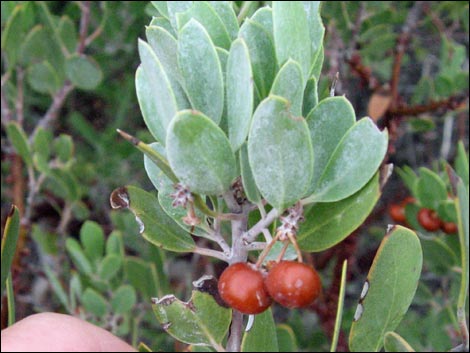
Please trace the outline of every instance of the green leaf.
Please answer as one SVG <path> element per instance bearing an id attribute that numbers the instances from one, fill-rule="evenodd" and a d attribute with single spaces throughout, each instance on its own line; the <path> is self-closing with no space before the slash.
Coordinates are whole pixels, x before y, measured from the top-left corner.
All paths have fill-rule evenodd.
<path id="1" fill-rule="evenodd" d="M 282 210 L 300 199 L 304 194 L 311 181 L 313 166 L 313 152 L 307 124 L 302 117 L 296 117 L 291 114 L 288 102 L 280 97 L 270 96 L 261 103 L 255 111 L 248 141 L 248 153 L 250 165 L 258 188 L 265 199 L 277 209 Z"/>
<path id="2" fill-rule="evenodd" d="M 53 137 L 52 132 L 41 127 L 39 127 L 36 132 L 33 139 L 33 149 L 35 153 L 41 154 L 44 159 L 47 160 L 49 159 L 51 152 L 51 145 Z"/>
<path id="3" fill-rule="evenodd" d="M 312 77 L 308 79 L 304 92 L 302 107 L 302 116 L 307 117 L 311 114 L 312 110 L 317 106 L 318 102 L 318 98 L 317 81 L 315 78 L 316 77 Z"/>
<path id="4" fill-rule="evenodd" d="M 284 65 L 285 62 L 292 59 L 299 63 L 301 67 L 305 82 L 310 75 L 310 70 L 312 62 L 312 47 L 305 44 L 310 42 L 309 24 L 307 18 L 307 14 L 301 2 L 285 1 L 276 1 L 272 3 L 273 11 L 273 18 L 274 40 L 277 60 L 280 65 Z"/>
<path id="5" fill-rule="evenodd" d="M 81 298 L 81 301 L 84 307 L 87 312 L 93 314 L 98 317 L 103 317 L 108 311 L 108 307 L 106 299 L 98 292 L 91 288 L 87 288 L 84 292 Z"/>
<path id="6" fill-rule="evenodd" d="M 240 149 L 239 152 L 240 168 L 243 186 L 245 194 L 249 201 L 253 202 L 253 203 L 257 204 L 261 202 L 261 197 L 258 189 L 255 182 L 251 168 L 249 164 L 247 145 L 245 142 Z"/>
<path id="7" fill-rule="evenodd" d="M 43 61 L 32 65 L 28 68 L 27 74 L 27 78 L 28 82 L 32 89 L 38 92 L 53 95 L 59 90 L 61 83 L 57 74 L 55 70 L 51 64 L 47 61 Z"/>
<path id="8" fill-rule="evenodd" d="M 314 193 L 309 199 L 318 202 L 329 202 L 341 200 L 351 195 L 362 188 L 370 179 L 374 175 L 381 163 L 386 153 L 388 141 L 388 135 L 386 131 L 381 132 L 370 118 L 363 118 L 348 130 L 332 154 L 330 159 L 318 181 L 318 185 Z"/>
<path id="9" fill-rule="evenodd" d="M 279 350 L 279 352 L 295 352 L 299 351 L 295 334 L 292 328 L 285 324 L 277 325 L 276 332 L 277 330 L 277 335 Z"/>
<path id="10" fill-rule="evenodd" d="M 457 191 L 457 197 L 455 201 L 458 217 L 459 239 L 461 258 L 461 278 L 460 289 L 457 304 L 457 315 L 461 326 L 466 319 L 465 306 L 467 302 L 469 282 L 469 213 L 469 203 L 468 184 L 464 185 L 463 181 L 459 178 L 457 180 L 457 185 L 453 185 Z"/>
<path id="11" fill-rule="evenodd" d="M 251 20 L 261 25 L 266 31 L 266 32 L 270 34 L 271 39 L 275 40 L 274 39 L 273 28 L 273 23 L 272 8 L 271 8 L 267 6 L 265 7 L 261 7 L 257 9 L 255 13 L 251 16 L 250 20 Z"/>
<path id="12" fill-rule="evenodd" d="M 310 73 L 310 75 L 315 77 L 318 81 L 323 61 L 323 42 L 325 29 L 320 15 L 320 11 L 321 1 L 304 1 L 302 2 L 306 15 L 308 24 L 311 46 L 311 51 L 313 64 Z"/>
<path id="13" fill-rule="evenodd" d="M 111 206 L 115 209 L 129 208 L 133 212 L 140 227 L 140 232 L 145 239 L 155 245 L 171 251 L 180 252 L 187 252 L 193 250 L 195 245 L 190 235 L 183 231 L 161 208 L 155 196 L 141 189 L 131 186 L 120 188 L 113 191 L 111 195 Z"/>
<path id="14" fill-rule="evenodd" d="M 54 150 L 56 154 L 59 158 L 61 162 L 66 163 L 73 157 L 74 150 L 74 146 L 73 141 L 71 136 L 66 134 L 61 134 L 54 140 L 53 144 Z"/>
<path id="15" fill-rule="evenodd" d="M 179 29 L 183 28 L 185 24 L 194 19 L 202 25 L 206 30 L 215 46 L 220 47 L 225 49 L 229 49 L 231 42 L 230 36 L 224 24 L 212 6 L 207 1 L 196 1 L 190 9 L 177 15 L 177 23 Z"/>
<path id="16" fill-rule="evenodd" d="M 65 169 L 51 168 L 48 173 L 49 180 L 52 182 L 52 186 L 50 188 L 55 194 L 66 199 L 66 200 L 71 202 L 76 201 L 80 198 L 80 191 L 78 183 L 75 177 L 69 170 Z"/>
<path id="17" fill-rule="evenodd" d="M 235 13 L 233 9 L 231 1 L 209 1 L 210 4 L 222 21 L 229 35 L 231 40 L 233 40 L 237 37 L 239 29 L 238 21 Z"/>
<path id="18" fill-rule="evenodd" d="M 224 133 L 214 122 L 204 115 L 198 112 L 186 110 L 178 113 L 170 125 L 167 136 L 167 153 L 170 164 L 174 172 L 181 182 L 189 187 L 192 192 L 210 195 L 221 194 L 229 188 L 237 173 L 235 158 L 229 142 Z"/>
<path id="19" fill-rule="evenodd" d="M 135 305 L 137 301 L 137 297 L 134 288 L 129 285 L 122 285 L 114 292 L 112 297 L 111 304 L 112 309 L 115 314 L 124 314 L 131 310 L 134 305 Z"/>
<path id="20" fill-rule="evenodd" d="M 65 66 L 65 73 L 67 78 L 77 87 L 82 89 L 89 90 L 94 89 L 102 81 L 103 75 L 101 69 L 97 63 L 91 58 L 87 56 L 83 55 L 74 54 L 66 59 Z"/>
<path id="21" fill-rule="evenodd" d="M 467 152 L 465 151 L 465 147 L 463 142 L 459 140 L 457 149 L 457 153 L 454 164 L 454 168 L 456 172 L 463 181 L 465 185 L 469 186 L 469 164 Z"/>
<path id="22" fill-rule="evenodd" d="M 269 307 L 269 309 L 255 316 L 253 325 L 249 331 L 245 333 L 242 340 L 241 351 L 244 352 L 279 352 L 276 327 L 273 317 L 272 311 Z"/>
<path id="23" fill-rule="evenodd" d="M 85 253 L 87 257 L 92 263 L 96 263 L 103 257 L 105 244 L 104 232 L 99 224 L 93 221 L 86 221 L 82 226 L 80 230 L 80 240 L 83 246 Z"/>
<path id="24" fill-rule="evenodd" d="M 6 132 L 9 140 L 15 149 L 18 154 L 23 160 L 27 166 L 32 166 L 32 156 L 30 148 L 28 141 L 28 138 L 21 125 L 15 121 L 7 122 L 6 128 Z"/>
<path id="25" fill-rule="evenodd" d="M 168 9 L 167 5 L 167 1 L 151 1 L 151 3 L 158 11 L 161 15 L 168 19 L 169 17 Z"/>
<path id="26" fill-rule="evenodd" d="M 169 20 L 163 17 L 152 17 L 152 19 L 149 25 L 149 27 L 159 27 L 163 29 L 169 33 L 173 38 L 177 38 L 177 34 L 175 30 Z"/>
<path id="27" fill-rule="evenodd" d="M 155 264 L 148 262 L 136 257 L 126 257 L 124 266 L 127 278 L 129 282 L 134 288 L 140 292 L 145 300 L 152 297 L 156 295 L 161 296 L 164 294 L 162 288 L 157 284 L 159 283 L 157 271 L 155 267 Z"/>
<path id="28" fill-rule="evenodd" d="M 71 307 L 66 293 L 64 288 L 56 274 L 52 270 L 47 263 L 43 263 L 43 268 L 44 272 L 46 275 L 51 287 L 54 294 L 56 295 L 63 307 L 70 311 Z"/>
<path id="29" fill-rule="evenodd" d="M 243 24 L 240 29 L 239 38 L 243 38 L 248 47 L 249 51 L 255 84 L 259 95 L 259 99 L 261 100 L 268 95 L 275 77 L 277 70 L 277 61 L 273 41 L 269 34 L 260 24 L 248 19 Z"/>
<path id="30" fill-rule="evenodd" d="M 384 350 L 387 352 L 416 352 L 403 337 L 394 332 L 388 332 L 385 334 L 384 341 Z"/>
<path id="31" fill-rule="evenodd" d="M 354 109 L 349 101 L 344 97 L 331 97 L 323 100 L 313 109 L 307 117 L 307 121 L 314 150 L 314 155 L 313 178 L 306 195 L 309 195 L 313 193 L 317 187 L 319 181 L 332 157 L 334 152 L 347 132 L 355 124 L 355 114 Z"/>
<path id="32" fill-rule="evenodd" d="M 399 175 L 403 182 L 413 195 L 415 194 L 415 190 L 418 179 L 418 177 L 414 171 L 413 169 L 406 165 L 401 168 L 397 166 L 396 171 L 398 175 Z"/>
<path id="33" fill-rule="evenodd" d="M 163 326 L 164 330 L 179 341 L 189 344 L 193 344 L 197 346 L 220 346 L 220 345 L 228 330 L 231 320 L 231 310 L 219 306 L 210 294 L 197 291 L 193 291 L 190 301 L 185 303 L 181 301 L 171 294 L 154 300 L 153 310 L 158 320 Z"/>
<path id="34" fill-rule="evenodd" d="M 333 336 L 331 345 L 330 352 L 335 352 L 337 348 L 338 341 L 341 330 L 341 328 L 343 313 L 346 286 L 347 268 L 347 260 L 343 261 L 341 276 L 339 292 L 338 297 L 337 311 L 336 316 Z"/>
<path id="35" fill-rule="evenodd" d="M 167 1 L 167 6 L 168 14 L 172 27 L 177 30 L 178 29 L 177 24 L 177 14 L 180 13 L 184 12 L 188 10 L 192 7 L 193 3 L 193 1 Z"/>
<path id="36" fill-rule="evenodd" d="M 106 241 L 106 254 L 109 255 L 111 254 L 124 255 L 124 246 L 123 242 L 122 235 L 119 231 L 113 231 L 108 237 Z"/>
<path id="37" fill-rule="evenodd" d="M 360 190 L 347 198 L 337 202 L 327 203 L 317 203 L 309 210 L 305 213 L 305 221 L 301 223 L 297 237 L 298 243 L 302 250 L 310 252 L 318 252 L 329 248 L 342 241 L 363 223 L 373 209 L 381 194 L 379 186 L 379 176 L 377 174 Z"/>
<path id="38" fill-rule="evenodd" d="M 447 193 L 446 186 L 444 182 L 437 174 L 430 170 L 426 168 L 422 167 L 419 172 L 420 175 L 415 187 L 416 196 L 421 206 L 427 208 L 434 210 L 437 210 L 440 202 L 447 200 Z"/>
<path id="39" fill-rule="evenodd" d="M 18 209 L 16 206 L 12 205 L 9 213 L 6 220 L 4 231 L 1 242 L 1 287 L 0 295 L 3 295 L 4 290 L 6 285 L 6 281 L 10 272 L 11 264 L 12 264 L 16 248 L 20 230 L 20 218 Z"/>
<path id="40" fill-rule="evenodd" d="M 234 41 L 230 49 L 227 65 L 227 108 L 228 134 L 233 152 L 237 151 L 246 139 L 250 126 L 253 109 L 253 101 L 254 97 L 253 88 L 253 76 L 248 48 L 243 39 L 240 38 Z"/>
<path id="41" fill-rule="evenodd" d="M 93 268 L 89 260 L 86 256 L 80 244 L 76 239 L 72 238 L 67 238 L 65 246 L 67 251 L 73 262 L 77 268 L 80 272 L 87 275 L 91 275 L 93 271 Z"/>
<path id="42" fill-rule="evenodd" d="M 154 53 L 160 62 L 162 69 L 166 74 L 175 98 L 177 107 L 177 110 L 187 109 L 190 108 L 190 104 L 182 86 L 184 82 L 178 65 L 176 65 L 178 53 L 178 45 L 176 40 L 168 31 L 161 27 L 153 26 L 146 27 L 146 35 L 148 42 Z"/>
<path id="43" fill-rule="evenodd" d="M 142 63 L 142 67 L 137 70 L 136 75 L 136 89 L 139 102 L 145 122 L 149 130 L 156 139 L 163 144 L 165 143 L 168 126 L 175 115 L 177 110 L 176 100 L 167 76 L 161 64 L 150 46 L 139 39 L 139 52 Z"/>
<path id="44" fill-rule="evenodd" d="M 289 103 L 292 114 L 296 116 L 302 116 L 302 108 L 304 84 L 302 76 L 302 70 L 299 64 L 291 59 L 288 59 L 279 71 L 273 83 L 270 94 L 279 96 L 285 98 Z"/>
<path id="45" fill-rule="evenodd" d="M 371 351 L 379 351 L 383 345 L 385 333 L 394 330 L 398 325 L 408 309 L 415 294 L 422 267 L 422 252 L 419 240 L 414 232 L 401 226 L 395 226 L 388 233 L 383 240 L 374 259 L 361 295 L 349 336 L 349 349 L 354 352 Z"/>
<path id="46" fill-rule="evenodd" d="M 182 72 L 188 97 L 191 103 L 193 108 L 202 112 L 218 124 L 222 116 L 224 105 L 224 86 L 221 65 L 215 47 L 210 38 L 208 33 L 200 23 L 192 18 L 181 30 L 179 34 L 178 47 L 178 63 Z"/>
<path id="47" fill-rule="evenodd" d="M 103 281 L 107 282 L 114 278 L 118 273 L 121 269 L 123 260 L 121 256 L 116 254 L 109 254 L 104 257 L 101 262 L 98 268 L 98 275 Z"/>
<path id="48" fill-rule="evenodd" d="M 70 18 L 66 16 L 62 16 L 58 24 L 58 33 L 68 52 L 73 53 L 77 46 L 77 35 L 76 28 L 74 22 Z"/>
<path id="49" fill-rule="evenodd" d="M 10 70 L 14 69 L 24 39 L 25 31 L 25 19 L 26 13 L 25 9 L 28 4 L 24 5 L 17 4 L 10 15 L 4 29 L 2 27 L 1 44 L 2 55 L 5 52 L 6 62 L 6 67 Z"/>

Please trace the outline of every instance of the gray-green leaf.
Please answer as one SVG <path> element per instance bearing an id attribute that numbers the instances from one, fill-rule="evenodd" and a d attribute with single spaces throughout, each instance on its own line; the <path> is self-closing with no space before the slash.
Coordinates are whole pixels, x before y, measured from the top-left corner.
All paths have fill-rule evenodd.
<path id="1" fill-rule="evenodd" d="M 94 60 L 89 57 L 82 55 L 74 54 L 66 59 L 65 66 L 65 73 L 68 79 L 77 87 L 83 89 L 93 89 L 101 82 L 103 74 L 98 64 Z"/>
<path id="2" fill-rule="evenodd" d="M 349 336 L 349 347 L 352 352 L 378 351 L 382 348 L 386 332 L 395 330 L 411 304 L 417 288 L 422 266 L 422 252 L 419 239 L 413 231 L 400 226 L 394 226 L 384 238 L 378 250 L 363 288 Z"/>
<path id="3" fill-rule="evenodd" d="M 254 96 L 253 89 L 253 77 L 248 48 L 242 38 L 238 38 L 231 46 L 227 64 L 227 108 L 228 130 L 229 138 L 233 151 L 237 151 L 246 139 L 250 126 L 253 109 L 253 100 Z"/>
<path id="4" fill-rule="evenodd" d="M 248 142 L 248 152 L 250 165 L 258 188 L 266 200 L 277 209 L 282 210 L 300 199 L 304 194 L 311 181 L 313 168 L 313 153 L 308 128 L 304 118 L 293 115 L 290 111 L 289 103 L 281 97 L 270 96 L 260 104 L 254 114 Z"/>
<path id="5" fill-rule="evenodd" d="M 186 91 L 193 108 L 202 112 L 218 124 L 222 116 L 224 104 L 224 86 L 221 65 L 215 47 L 210 38 L 207 32 L 201 24 L 192 18 L 181 30 L 179 34 L 178 49 L 178 62 L 184 79 Z"/>
<path id="6" fill-rule="evenodd" d="M 296 61 L 289 59 L 280 69 L 273 83 L 270 94 L 279 96 L 285 98 L 290 104 L 292 114 L 298 116 L 302 116 L 302 105 L 304 89 L 304 81 L 302 75 L 302 70 L 300 66 Z"/>
<path id="7" fill-rule="evenodd" d="M 193 192 L 210 195 L 221 194 L 229 188 L 237 173 L 235 158 L 227 138 L 224 133 L 214 122 L 204 115 L 198 112 L 186 110 L 178 113 L 170 125 L 167 136 L 167 153 L 170 165 L 181 182 L 189 187 Z"/>

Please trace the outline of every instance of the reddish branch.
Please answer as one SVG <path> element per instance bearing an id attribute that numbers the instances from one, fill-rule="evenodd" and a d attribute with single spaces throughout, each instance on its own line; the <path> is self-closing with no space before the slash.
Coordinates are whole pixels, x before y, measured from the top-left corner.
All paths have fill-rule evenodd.
<path id="1" fill-rule="evenodd" d="M 392 117 L 415 116 L 423 113 L 432 112 L 436 111 L 440 109 L 451 110 L 456 110 L 460 108 L 464 104 L 468 97 L 460 95 L 458 96 L 452 96 L 442 100 L 435 101 L 431 101 L 425 104 L 409 106 L 405 104 L 400 105 L 395 108 L 391 108 L 387 113 Z"/>

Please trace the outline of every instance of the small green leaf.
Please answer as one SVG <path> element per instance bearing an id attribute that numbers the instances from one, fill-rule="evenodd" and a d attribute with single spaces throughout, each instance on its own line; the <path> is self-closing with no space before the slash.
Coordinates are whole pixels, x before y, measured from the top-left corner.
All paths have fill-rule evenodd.
<path id="1" fill-rule="evenodd" d="M 198 112 L 186 110 L 178 113 L 170 125 L 167 136 L 167 153 L 170 165 L 181 182 L 186 185 L 195 193 L 211 195 L 221 194 L 229 188 L 237 173 L 235 158 L 229 142 L 224 133 L 214 122 L 204 115 Z"/>
<path id="2" fill-rule="evenodd" d="M 248 141 L 248 156 L 253 175 L 259 190 L 269 203 L 279 210 L 283 210 L 301 198 L 310 184 L 313 170 L 313 152 L 307 124 L 302 117 L 293 116 L 290 111 L 288 102 L 280 97 L 270 96 L 263 101 L 255 111 Z"/>
<path id="3" fill-rule="evenodd" d="M 321 251 L 330 248 L 344 239 L 363 223 L 374 207 L 380 196 L 379 179 L 377 174 L 359 191 L 347 198 L 337 202 L 327 203 L 316 203 L 305 215 L 305 221 L 300 224 L 299 232 L 297 238 L 300 248 L 305 251 L 312 252 Z"/>
<path id="4" fill-rule="evenodd" d="M 68 79 L 77 87 L 82 89 L 89 90 L 94 89 L 102 80 L 103 75 L 101 70 L 98 64 L 91 58 L 87 56 L 83 55 L 74 54 L 66 59 L 65 66 L 65 73 Z"/>
<path id="5" fill-rule="evenodd" d="M 111 195 L 111 206 L 115 209 L 129 208 L 134 214 L 139 225 L 142 236 L 151 243 L 155 245 L 171 251 L 180 252 L 187 252 L 193 250 L 195 245 L 190 235 L 180 228 L 161 208 L 155 196 L 141 189 L 131 186 L 120 188 L 113 191 Z"/>
<path id="6" fill-rule="evenodd" d="M 87 288 L 84 292 L 81 298 L 81 301 L 84 307 L 87 312 L 94 315 L 98 317 L 103 317 L 108 311 L 108 307 L 106 299 L 98 292 L 91 288 Z"/>
<path id="7" fill-rule="evenodd" d="M 396 328 L 407 311 L 415 294 L 422 267 L 422 252 L 419 240 L 415 233 L 408 229 L 400 226 L 394 226 L 383 240 L 374 259 L 361 295 L 349 336 L 349 347 L 352 352 L 379 351 L 383 345 L 385 333 Z"/>
<path id="8" fill-rule="evenodd" d="M 66 163 L 73 157 L 74 150 L 74 146 L 72 137 L 69 135 L 65 134 L 61 134 L 56 138 L 55 139 L 53 143 L 54 150 L 56 154 L 59 158 L 61 162 Z"/>
<path id="9" fill-rule="evenodd" d="M 309 76 L 312 62 L 312 47 L 305 44 L 311 43 L 309 29 L 309 24 L 307 18 L 307 14 L 301 2 L 285 1 L 277 1 L 272 3 L 273 11 L 273 17 L 274 39 L 277 59 L 279 64 L 282 65 L 291 58 L 300 64 L 302 71 L 305 82 Z"/>
<path id="10" fill-rule="evenodd" d="M 298 116 L 302 116 L 302 108 L 304 85 L 302 74 L 302 69 L 299 64 L 291 59 L 289 59 L 280 69 L 273 83 L 270 94 L 282 97 L 288 101 L 293 115 Z"/>
<path id="11" fill-rule="evenodd" d="M 233 152 L 237 151 L 246 139 L 250 126 L 253 110 L 253 101 L 254 97 L 253 88 L 253 77 L 248 48 L 243 39 L 239 38 L 231 46 L 227 64 L 227 108 L 228 134 Z"/>
<path id="12" fill-rule="evenodd" d="M 122 285 L 114 292 L 112 298 L 111 302 L 111 306 L 113 310 L 113 313 L 118 314 L 124 314 L 131 310 L 134 305 L 135 305 L 137 301 L 137 297 L 134 288 L 129 285 Z"/>
<path id="13" fill-rule="evenodd" d="M 60 196 L 71 202 L 76 201 L 80 198 L 80 189 L 77 181 L 74 175 L 69 170 L 65 169 L 51 168 L 47 174 L 52 185 L 50 188 L 55 194 Z"/>
<path id="14" fill-rule="evenodd" d="M 41 127 L 39 127 L 34 136 L 33 143 L 33 148 L 34 152 L 35 152 L 42 155 L 45 160 L 48 160 L 50 156 L 51 152 L 51 145 L 53 137 L 52 132 Z"/>
<path id="15" fill-rule="evenodd" d="M 46 275 L 51 287 L 54 294 L 56 295 L 60 302 L 64 307 L 65 308 L 70 311 L 71 307 L 70 306 L 69 300 L 64 288 L 56 274 L 52 270 L 47 263 L 44 263 L 43 266 L 44 272 Z"/>
<path id="16" fill-rule="evenodd" d="M 103 257 L 105 244 L 104 232 L 99 224 L 93 221 L 86 221 L 82 226 L 80 230 L 80 240 L 83 246 L 85 254 L 92 263 L 96 263 L 98 261 Z"/>
<path id="17" fill-rule="evenodd" d="M 397 333 L 390 331 L 385 334 L 384 341 L 384 348 L 385 352 L 415 352 L 415 351 L 404 338 L 397 334 Z"/>
<path id="18" fill-rule="evenodd" d="M 118 273 L 122 266 L 122 256 L 115 254 L 109 254 L 104 257 L 101 262 L 98 268 L 98 275 L 103 281 L 107 282 L 114 278 Z"/>
<path id="19" fill-rule="evenodd" d="M 306 195 L 312 194 L 315 190 L 321 177 L 330 161 L 335 150 L 338 146 L 342 139 L 355 122 L 355 114 L 354 109 L 349 101 L 344 97 L 331 97 L 323 100 L 314 108 L 306 118 L 314 148 L 314 157 L 313 176 L 311 184 Z"/>
<path id="20" fill-rule="evenodd" d="M 32 157 L 30 147 L 28 142 L 28 138 L 22 127 L 16 121 L 12 121 L 6 124 L 6 132 L 9 140 L 17 152 L 21 157 L 27 166 L 32 166 Z"/>
<path id="21" fill-rule="evenodd" d="M 363 118 L 348 130 L 332 154 L 318 182 L 318 186 L 313 195 L 308 198 L 318 202 L 327 202 L 338 201 L 351 195 L 363 187 L 375 173 L 380 165 L 386 153 L 388 141 L 388 135 L 386 131 L 381 132 L 370 118 Z"/>
<path id="22" fill-rule="evenodd" d="M 91 275 L 93 271 L 93 268 L 90 262 L 86 256 L 80 244 L 76 239 L 72 238 L 66 238 L 66 249 L 73 262 L 77 268 L 80 272 L 87 275 Z"/>
<path id="23" fill-rule="evenodd" d="M 219 306 L 210 294 L 197 291 L 193 291 L 190 301 L 185 303 L 181 301 L 172 295 L 168 295 L 154 301 L 153 310 L 158 320 L 163 326 L 164 330 L 179 341 L 189 344 L 193 344 L 197 346 L 220 346 L 228 330 L 231 320 L 231 310 Z"/>
<path id="24" fill-rule="evenodd" d="M 158 275 L 154 264 L 135 257 L 126 257 L 124 266 L 127 278 L 132 286 L 133 287 L 140 292 L 145 299 L 152 298 L 150 297 L 157 295 L 162 297 L 164 293 L 158 284 Z"/>
<path id="25" fill-rule="evenodd" d="M 251 168 L 249 163 L 247 146 L 245 142 L 240 149 L 239 152 L 240 168 L 242 180 L 243 185 L 245 194 L 249 201 L 253 202 L 253 203 L 257 204 L 261 202 L 261 197 L 258 189 L 255 182 Z"/>
<path id="26" fill-rule="evenodd" d="M 12 264 L 16 248 L 20 230 L 20 218 L 18 209 L 16 206 L 12 205 L 8 216 L 6 220 L 4 231 L 2 238 L 1 245 L 1 288 L 0 295 L 3 295 L 4 290 L 6 285 L 6 281 L 10 272 L 11 264 Z"/>
<path id="27" fill-rule="evenodd" d="M 396 171 L 398 175 L 399 175 L 403 182 L 406 186 L 411 192 L 412 195 L 415 195 L 415 190 L 418 179 L 418 177 L 416 173 L 415 173 L 413 169 L 406 165 L 401 168 L 397 166 Z"/>
<path id="28" fill-rule="evenodd" d="M 182 72 L 188 97 L 191 103 L 193 108 L 202 112 L 218 124 L 222 116 L 224 105 L 224 86 L 221 65 L 215 47 L 210 38 L 208 33 L 200 23 L 192 18 L 181 30 L 179 34 L 178 47 L 178 63 Z"/>
<path id="29" fill-rule="evenodd" d="M 307 80 L 303 98 L 302 109 L 302 116 L 307 117 L 309 116 L 318 103 L 318 97 L 317 80 L 313 76 Z"/>
<path id="30" fill-rule="evenodd" d="M 268 95 L 275 77 L 277 70 L 277 63 L 273 41 L 269 34 L 260 24 L 248 19 L 243 24 L 240 29 L 239 38 L 243 38 L 248 47 L 249 51 L 255 84 L 259 95 L 259 99 L 261 100 Z"/>
<path id="31" fill-rule="evenodd" d="M 416 184 L 415 194 L 421 206 L 427 208 L 434 210 L 437 210 L 440 202 L 447 199 L 447 193 L 446 186 L 444 182 L 437 174 L 430 170 L 426 168 L 422 167 L 419 172 L 420 176 Z"/>
<path id="32" fill-rule="evenodd" d="M 57 92 L 60 87 L 61 83 L 57 74 L 53 66 L 49 62 L 45 61 L 31 65 L 28 69 L 27 74 L 27 78 L 28 82 L 32 89 L 38 92 L 53 95 Z"/>
<path id="33" fill-rule="evenodd" d="M 185 24 L 194 19 L 200 23 L 206 30 L 215 46 L 220 47 L 225 49 L 229 49 L 231 41 L 228 31 L 221 19 L 217 14 L 214 8 L 207 1 L 196 1 L 190 9 L 177 15 L 177 23 L 179 29 L 183 28 Z"/>
<path id="34" fill-rule="evenodd" d="M 24 12 L 25 6 L 17 4 L 10 15 L 4 29 L 2 28 L 1 40 L 1 44 L 2 54 L 5 53 L 6 61 L 6 65 L 9 70 L 11 70 L 15 67 L 24 37 L 25 33 L 24 22 L 25 10 Z"/>
<path id="35" fill-rule="evenodd" d="M 210 4 L 222 21 L 229 35 L 231 40 L 234 40 L 237 36 L 239 28 L 238 21 L 235 13 L 233 9 L 231 1 L 209 1 Z"/>
<path id="36" fill-rule="evenodd" d="M 294 330 L 289 326 L 285 324 L 277 325 L 276 332 L 277 330 L 277 335 L 279 350 L 279 352 L 295 352 L 299 351 L 299 350 Z"/>
<path id="37" fill-rule="evenodd" d="M 123 242 L 122 235 L 119 231 L 113 231 L 108 237 L 106 241 L 106 254 L 109 255 L 111 254 L 124 255 L 124 246 Z"/>
<path id="38" fill-rule="evenodd" d="M 74 22 L 70 18 L 66 16 L 62 16 L 58 24 L 58 33 L 68 52 L 70 53 L 74 52 L 77 46 L 77 35 L 76 28 Z"/>
<path id="39" fill-rule="evenodd" d="M 136 86 L 137 94 L 144 119 L 147 126 L 154 137 L 163 144 L 165 143 L 168 126 L 175 115 L 177 110 L 177 103 L 167 76 L 161 64 L 150 46 L 139 39 L 139 52 L 142 63 L 142 67 L 136 71 Z"/>
<path id="40" fill-rule="evenodd" d="M 467 152 L 465 151 L 465 147 L 463 141 L 459 141 L 457 149 L 457 153 L 454 164 L 454 168 L 456 172 L 463 181 L 465 185 L 469 186 L 469 164 Z"/>
<path id="41" fill-rule="evenodd" d="M 249 331 L 245 333 L 242 340 L 241 351 L 244 352 L 279 352 L 277 333 L 275 323 L 273 317 L 272 311 L 269 307 L 269 309 L 255 316 L 253 325 Z"/>

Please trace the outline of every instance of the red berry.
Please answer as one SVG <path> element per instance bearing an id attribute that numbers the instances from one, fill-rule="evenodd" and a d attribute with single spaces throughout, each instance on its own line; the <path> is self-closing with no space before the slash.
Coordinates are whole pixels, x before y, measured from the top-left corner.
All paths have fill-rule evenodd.
<path id="1" fill-rule="evenodd" d="M 267 292 L 264 285 L 264 278 L 261 272 L 253 268 L 248 263 L 235 263 L 225 269 L 220 278 L 218 284 L 219 293 L 223 300 L 231 307 L 245 314 L 258 314 L 264 311 L 271 305 L 272 301 Z"/>
<path id="2" fill-rule="evenodd" d="M 436 212 L 430 209 L 423 208 L 421 209 L 420 209 L 417 215 L 417 219 L 421 226 L 428 231 L 432 232 L 437 231 L 439 228 L 440 230 L 441 222 Z"/>
<path id="3" fill-rule="evenodd" d="M 265 281 L 268 292 L 275 301 L 288 308 L 296 308 L 308 306 L 319 296 L 321 289 L 321 281 L 316 271 L 311 267 L 305 264 L 293 261 L 282 261 L 277 263 L 270 269 Z"/>
<path id="4" fill-rule="evenodd" d="M 455 234 L 458 232 L 458 228 L 456 224 L 453 222 L 447 222 L 443 221 L 440 226 L 441 229 L 444 233 L 449 234 Z"/>
<path id="5" fill-rule="evenodd" d="M 389 213 L 391 217 L 395 222 L 400 223 L 404 223 L 406 220 L 405 211 L 404 206 L 403 206 L 400 204 L 392 204 L 389 209 Z"/>

